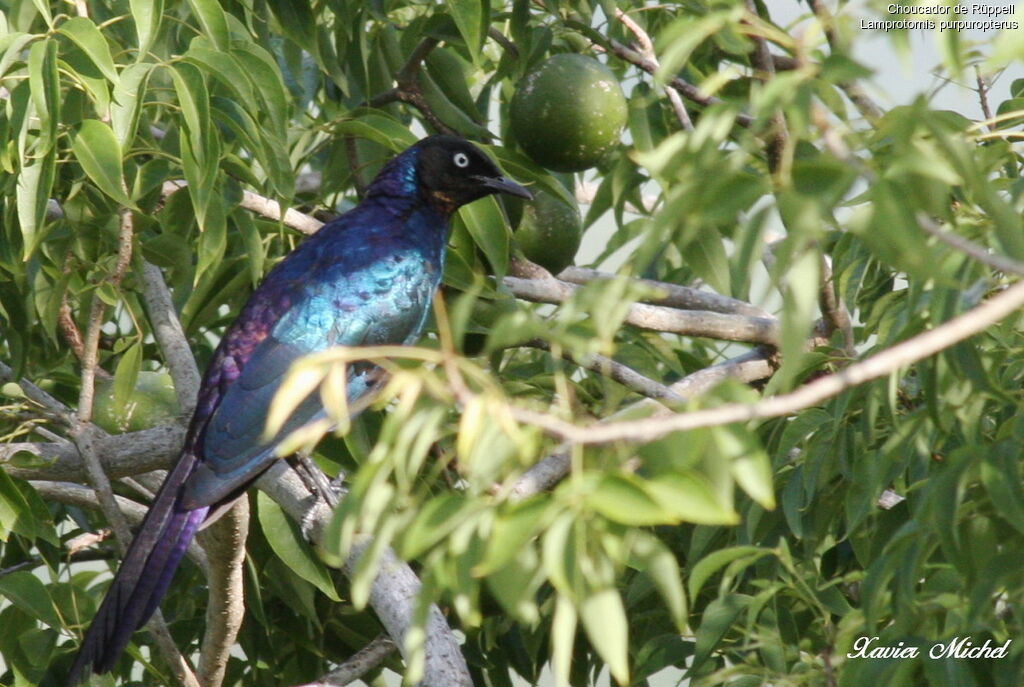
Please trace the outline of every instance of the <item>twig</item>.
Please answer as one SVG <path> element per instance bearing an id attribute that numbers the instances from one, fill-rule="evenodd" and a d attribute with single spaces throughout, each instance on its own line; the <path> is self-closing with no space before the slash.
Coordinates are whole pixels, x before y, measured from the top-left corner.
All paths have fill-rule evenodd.
<path id="1" fill-rule="evenodd" d="M 659 401 L 682 402 L 683 398 L 677 394 L 669 387 L 645 376 L 624 364 L 602 355 L 593 354 L 580 357 L 567 352 L 562 353 L 563 358 L 580 366 L 609 378 L 636 392 L 648 397 Z M 526 342 L 525 346 L 551 352 L 551 346 L 548 342 L 537 339 Z"/>
<path id="2" fill-rule="evenodd" d="M 614 39 L 609 39 L 608 43 L 609 47 L 614 54 L 630 63 L 651 74 L 656 74 L 658 67 L 638 52 Z M 723 103 L 720 99 L 708 96 L 702 93 L 699 88 L 679 77 L 670 78 L 666 85 L 676 90 L 689 100 L 703 106 L 707 106 Z M 753 118 L 743 113 L 736 113 L 736 123 L 741 126 L 749 128 L 753 123 Z"/>
<path id="3" fill-rule="evenodd" d="M 73 411 L 61 402 L 28 380 L 16 378 L 12 369 L 0 361 L 0 382 L 13 382 L 17 383 L 27 398 L 40 406 L 45 416 L 54 419 L 68 427 L 74 426 L 76 419 Z M 0 451 L 4 447 L 0 445 Z"/>
<path id="4" fill-rule="evenodd" d="M 873 123 L 882 117 L 883 111 L 863 90 L 857 83 L 847 82 L 840 85 L 851 101 L 865 119 Z M 822 0 L 809 0 L 810 6 L 822 27 L 832 54 L 837 54 L 841 52 L 841 47 L 834 27 L 835 25 L 834 19 Z"/>
<path id="5" fill-rule="evenodd" d="M 396 643 L 385 635 L 380 635 L 338 667 L 320 678 L 314 682 L 299 686 L 300 687 L 343 687 L 350 684 L 378 666 L 397 650 Z"/>
<path id="6" fill-rule="evenodd" d="M 708 391 L 728 378 L 747 383 L 768 377 L 775 371 L 770 351 L 758 348 L 728 361 L 695 372 L 669 386 L 669 390 L 685 399 L 692 399 Z M 529 468 L 516 482 L 511 489 L 510 498 L 516 500 L 550 489 L 567 475 L 571 467 L 569 446 L 562 445 L 549 455 Z M 663 417 L 669 414 L 666 408 L 648 399 L 628 406 L 603 422 L 614 421 L 615 417 L 648 409 L 654 417 Z"/>
<path id="7" fill-rule="evenodd" d="M 740 342 L 775 344 L 778 340 L 778 322 L 774 319 L 691 310 L 687 311 L 641 303 L 637 303 L 629 306 L 623 323 L 654 331 Z M 554 279 L 527 279 L 505 276 L 502 283 L 515 297 L 534 302 L 560 304 L 571 298 L 580 287 Z"/>
<path id="8" fill-rule="evenodd" d="M 455 131 L 445 124 L 433 111 L 427 103 L 423 95 L 418 79 L 422 62 L 427 56 L 439 43 L 438 39 L 428 37 L 421 40 L 413 51 L 405 64 L 396 75 L 397 88 L 394 94 L 399 100 L 416 108 L 433 128 L 441 133 L 457 135 Z"/>
<path id="9" fill-rule="evenodd" d="M 95 387 L 95 378 L 98 361 L 98 349 L 105 304 L 94 292 L 81 361 L 82 370 L 81 385 L 77 414 L 78 424 L 72 428 L 71 437 L 80 450 L 89 480 L 96 492 L 103 511 L 113 528 L 123 548 L 127 548 L 130 537 L 127 526 L 115 502 L 109 481 L 94 450 L 95 429 L 91 424 Z M 114 270 L 106 281 L 115 288 L 119 286 L 126 272 L 131 259 L 134 235 L 131 211 L 124 207 L 120 212 L 121 220 L 117 257 Z"/>
<path id="10" fill-rule="evenodd" d="M 821 258 L 821 268 L 819 298 L 819 304 L 826 327 L 826 335 L 830 336 L 833 331 L 839 330 L 843 337 L 843 351 L 847 357 L 852 358 L 856 356 L 855 341 L 851 316 L 844 302 L 838 297 L 834 277 L 829 259 L 824 254 Z"/>
<path id="11" fill-rule="evenodd" d="M 975 65 L 976 81 L 978 87 L 977 89 L 979 96 L 980 105 L 983 115 L 985 121 L 991 120 L 993 117 L 988 100 L 988 96 L 989 84 L 982 74 L 978 65 Z"/>
<path id="12" fill-rule="evenodd" d="M 31 486 L 46 500 L 92 510 L 100 509 L 100 505 L 94 491 L 90 488 L 76 483 L 60 481 L 42 480 L 30 480 Z M 133 526 L 141 523 L 147 512 L 148 507 L 130 499 L 117 495 L 115 499 L 119 510 Z M 208 566 L 206 553 L 197 544 L 191 543 L 188 549 L 188 556 L 204 569 Z M 111 556 L 104 555 L 105 559 Z M 74 555 L 79 555 L 77 550 Z"/>
<path id="13" fill-rule="evenodd" d="M 672 432 L 692 430 L 697 428 L 766 419 L 791 414 L 818 404 L 846 390 L 884 376 L 939 352 L 974 335 L 1018 310 L 1024 303 L 1024 281 L 1020 281 L 981 304 L 938 326 L 835 373 L 818 379 L 789 393 L 765 399 L 752 404 L 735 403 L 713 408 L 668 416 L 580 427 L 552 416 L 524 409 L 512 408 L 519 420 L 536 425 L 553 435 L 570 442 L 585 444 L 600 444 L 618 441 L 651 441 Z"/>
<path id="14" fill-rule="evenodd" d="M 513 59 L 518 59 L 519 55 L 519 51 L 515 44 L 507 37 L 491 25 L 488 29 L 488 37 L 490 38 L 500 45 L 505 52 Z"/>
<path id="15" fill-rule="evenodd" d="M 653 43 L 647 33 L 630 17 L 620 9 L 616 8 L 615 17 L 634 34 L 637 39 L 640 49 L 640 55 L 646 60 L 653 64 L 656 70 L 660 68 L 660 64 L 657 59 Z M 665 93 L 681 125 L 684 130 L 693 130 L 693 123 L 683 103 L 679 92 L 675 88 L 667 87 Z"/>
<path id="16" fill-rule="evenodd" d="M 775 175 L 787 175 L 790 164 L 789 134 L 784 115 L 781 111 L 776 111 L 771 117 L 771 129 L 766 140 L 766 151 L 769 170 Z M 766 83 L 775 75 L 774 65 L 767 42 L 762 35 L 755 31 L 748 34 L 754 41 L 755 49 L 751 56 L 751 62 L 755 70 L 755 78 Z M 751 15 L 758 17 L 757 7 L 754 0 L 746 0 L 746 6 Z"/>
<path id="17" fill-rule="evenodd" d="M 32 556 L 25 560 L 7 567 L 0 569 L 0 578 L 18 572 L 33 569 L 50 563 L 40 555 Z M 69 562 L 89 562 L 109 560 L 115 555 L 112 551 L 94 550 L 81 550 L 73 553 L 68 556 Z"/>
<path id="18" fill-rule="evenodd" d="M 944 243 L 960 251 L 979 262 L 987 266 L 1002 272 L 1019 276 L 1024 276 L 1024 263 L 1005 256 L 991 253 L 984 247 L 954 233 L 944 230 L 925 213 L 919 212 L 915 217 L 922 230 Z"/>

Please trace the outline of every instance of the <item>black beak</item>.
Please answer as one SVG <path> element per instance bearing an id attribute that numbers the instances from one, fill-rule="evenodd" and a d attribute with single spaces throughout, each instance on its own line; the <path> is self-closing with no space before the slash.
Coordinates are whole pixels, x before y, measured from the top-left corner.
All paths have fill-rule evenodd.
<path id="1" fill-rule="evenodd" d="M 504 177 L 493 177 L 477 176 L 476 179 L 481 185 L 493 192 L 506 194 L 523 198 L 527 200 L 532 200 L 533 196 L 526 188 Z"/>

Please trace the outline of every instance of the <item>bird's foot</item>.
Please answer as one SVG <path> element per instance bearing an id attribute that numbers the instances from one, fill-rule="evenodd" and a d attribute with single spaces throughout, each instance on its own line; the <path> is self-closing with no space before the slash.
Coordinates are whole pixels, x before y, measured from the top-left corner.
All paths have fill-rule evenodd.
<path id="1" fill-rule="evenodd" d="M 316 496 L 323 499 L 329 507 L 333 508 L 338 504 L 343 493 L 342 480 L 345 475 L 341 474 L 333 480 L 329 480 L 321 469 L 313 462 L 308 453 L 298 453 L 295 457 L 294 469 L 309 491 Z"/>

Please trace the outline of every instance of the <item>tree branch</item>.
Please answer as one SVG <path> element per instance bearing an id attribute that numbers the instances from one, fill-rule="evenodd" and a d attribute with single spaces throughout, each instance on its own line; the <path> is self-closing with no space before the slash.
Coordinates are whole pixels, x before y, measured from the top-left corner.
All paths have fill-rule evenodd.
<path id="1" fill-rule="evenodd" d="M 730 315 L 706 311 L 686 311 L 641 303 L 630 305 L 623 323 L 650 330 L 692 336 L 744 342 L 775 344 L 778 340 L 778 323 L 774 318 L 770 319 L 740 315 Z M 502 283 L 516 297 L 524 300 L 541 303 L 560 304 L 571 298 L 579 287 L 556 279 L 528 279 L 506 276 Z"/>
<path id="2" fill-rule="evenodd" d="M 399 647 L 408 664 L 412 656 L 404 642 L 413 623 L 421 584 L 412 569 L 389 549 L 383 553 L 371 591 L 370 604 L 390 635 Z M 322 543 L 325 528 L 332 515 L 331 509 L 321 500 L 312 495 L 296 474 L 282 461 L 277 461 L 257 482 L 257 486 L 271 496 L 295 521 L 304 523 L 304 531 L 314 544 Z M 440 611 L 435 605 L 431 605 L 426 621 L 425 651 L 426 659 L 422 687 L 472 687 L 472 682 L 457 640 Z M 342 569 L 351 576 L 369 541 L 364 538 L 353 550 Z"/>
<path id="3" fill-rule="evenodd" d="M 245 614 L 243 591 L 243 567 L 249 523 L 249 500 L 243 497 L 237 500 L 224 516 L 198 534 L 209 561 L 207 573 L 209 599 L 207 607 L 205 627 L 197 672 L 203 687 L 219 687 L 223 682 L 228 662 Z"/>
<path id="4" fill-rule="evenodd" d="M 344 687 L 350 684 L 378 666 L 397 650 L 395 643 L 385 635 L 380 635 L 338 667 L 314 682 L 299 686 L 300 687 Z"/>
<path id="5" fill-rule="evenodd" d="M 142 282 L 143 294 L 154 335 L 162 351 L 174 384 L 176 395 L 184 417 L 191 416 L 195 405 L 201 381 L 201 376 L 176 312 L 162 273 L 157 267 L 143 260 Z"/>
<path id="6" fill-rule="evenodd" d="M 765 399 L 752 404 L 738 403 L 669 416 L 580 427 L 552 416 L 524 409 L 513 408 L 520 421 L 531 423 L 566 441 L 583 444 L 600 444 L 618 441 L 650 441 L 677 431 L 778 417 L 794 413 L 822 402 L 846 390 L 895 372 L 899 369 L 935 354 L 981 332 L 986 328 L 1015 312 L 1024 305 L 1024 281 L 1020 281 L 981 304 L 931 330 L 904 341 L 835 373 L 818 379 L 789 393 Z"/>
<path id="7" fill-rule="evenodd" d="M 704 291 L 681 285 L 641 278 L 630 278 L 633 282 L 660 292 L 662 294 L 642 298 L 640 302 L 647 303 L 685 310 L 702 310 L 728 314 L 735 314 L 768 319 L 774 318 L 770 313 L 749 303 L 712 292 Z M 572 266 L 565 269 L 557 275 L 557 279 L 579 285 L 583 285 L 595 280 L 615 278 L 617 275 L 592 269 Z"/>

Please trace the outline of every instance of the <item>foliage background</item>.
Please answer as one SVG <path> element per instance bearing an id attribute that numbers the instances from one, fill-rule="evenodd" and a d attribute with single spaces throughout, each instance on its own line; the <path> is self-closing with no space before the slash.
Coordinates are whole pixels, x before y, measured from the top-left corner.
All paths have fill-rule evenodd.
<path id="1" fill-rule="evenodd" d="M 80 462 L 70 471 L 44 460 L 71 442 L 87 454 L 93 368 L 119 404 L 128 401 L 139 372 L 171 368 L 186 409 L 185 377 L 157 338 L 145 262 L 158 267 L 200 370 L 255 282 L 302 237 L 254 208 L 252 193 L 308 213 L 346 210 L 382 162 L 425 132 L 448 128 L 485 143 L 511 176 L 570 198 L 590 188 L 585 223 L 611 217 L 617 227 L 597 261 L 619 250 L 620 279 L 589 279 L 576 291 L 509 260 L 515 249 L 496 200 L 463 211 L 455 224 L 444 278 L 449 325 L 424 340 L 426 366 L 397 360 L 386 399 L 318 447 L 316 458 L 329 473 L 345 472 L 349 493 L 319 544 L 321 558 L 337 564 L 359 530 L 415 564 L 426 592 L 465 635 L 463 651 L 477 685 L 507 685 L 513 672 L 533 683 L 546 665 L 560 681 L 587 685 L 605 666 L 620 683 L 640 684 L 669 665 L 686 670 L 692 685 L 1019 685 L 1024 677 L 1021 637 L 1024 488 L 1020 470 L 1022 345 L 1018 314 L 936 355 L 787 416 L 568 449 L 571 476 L 525 498 L 512 498 L 530 465 L 560 449 L 557 427 L 544 433 L 521 412 L 579 423 L 652 413 L 642 394 L 578 363 L 607 356 L 664 386 L 745 353 L 763 371 L 668 404 L 676 412 L 781 394 L 945 322 L 1006 288 L 1024 256 L 1019 139 L 1024 82 L 983 122 L 934 108 L 924 99 L 882 112 L 860 88 L 872 75 L 849 56 L 856 20 L 828 2 L 798 5 L 809 18 L 800 32 L 773 24 L 769 3 L 690 0 L 670 6 L 603 2 L 191 1 L 67 2 L 0 1 L 0 359 L 4 360 L 0 489 L 0 651 L 4 684 L 54 684 L 101 597 L 105 577 L 78 560 L 114 557 L 108 543 L 67 554 L 71 538 L 106 524 L 86 495 L 55 482 L 87 483 Z M 369 642 L 381 629 L 366 603 L 374 558 L 346 579 L 312 556 L 272 499 L 257 495 L 244 570 L 247 611 L 223 683 L 280 685 L 309 682 Z M 517 79 L 555 52 L 580 52 L 607 62 L 631 97 L 624 141 L 597 170 L 576 176 L 549 174 L 518 153 L 505 116 Z M 763 339 L 740 334 L 753 312 L 731 305 L 728 333 L 670 330 L 635 318 L 634 300 L 665 303 L 664 294 L 634 278 L 704 287 L 744 302 L 776 225 L 765 275 L 777 307 Z M 1022 57 L 1019 30 L 975 46 L 950 31 L 939 36 L 947 75 L 985 80 Z M 175 642 L 188 656 L 198 652 L 207 598 L 198 567 L 187 563 L 163 605 Z M 966 635 L 976 644 L 1014 640 L 1003 660 L 927 659 L 928 646 Z M 921 658 L 895 661 L 846 658 L 858 636 L 923 647 Z M 135 648 L 114 673 L 114 684 L 167 682 L 167 667 Z M 934 236 L 958 236 L 982 248 L 980 261 Z M 666 87 L 685 95 L 691 129 L 665 94 Z M 140 502 L 139 482 L 120 480 L 114 491 Z M 335 358 L 310 362 L 309 371 L 329 376 Z M 65 406 L 42 406 L 26 380 Z M 408 664 L 392 656 L 385 665 L 404 673 Z M 129 433 L 118 446 L 142 445 Z"/>

